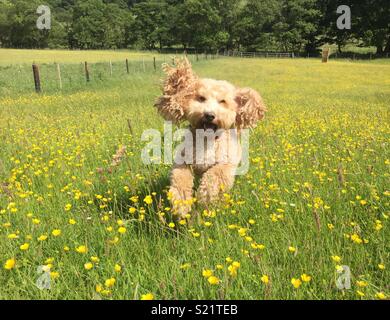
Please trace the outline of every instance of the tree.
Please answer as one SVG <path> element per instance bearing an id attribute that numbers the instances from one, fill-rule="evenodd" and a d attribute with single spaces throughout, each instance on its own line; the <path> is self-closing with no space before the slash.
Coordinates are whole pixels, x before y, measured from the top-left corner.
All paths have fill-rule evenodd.
<path id="1" fill-rule="evenodd" d="M 277 18 L 278 13 L 281 9 L 281 4 L 279 0 L 248 0 L 240 12 L 238 21 L 236 23 L 234 32 L 237 43 L 245 47 L 249 50 L 255 50 L 259 48 L 268 48 L 273 47 L 274 40 L 272 27 Z"/>
<path id="2" fill-rule="evenodd" d="M 318 0 L 317 3 L 318 9 L 323 13 L 322 17 L 319 21 L 318 26 L 319 32 L 319 36 L 321 40 L 319 44 L 327 43 L 330 44 L 336 44 L 338 48 L 340 54 L 344 45 L 354 37 L 353 29 L 355 29 L 355 25 L 350 29 L 339 29 L 337 25 L 337 21 L 340 16 L 337 12 L 337 8 L 341 5 L 339 0 Z M 356 19 L 352 19 L 352 23 L 356 24 L 355 23 Z M 356 14 L 352 13 L 353 17 L 356 18 Z"/>
<path id="3" fill-rule="evenodd" d="M 9 47 L 28 48 L 42 48 L 47 46 L 48 30 L 39 30 L 36 25 L 38 15 L 36 11 L 39 5 L 41 4 L 39 0 L 20 0 L 13 2 L 6 0 L 1 0 L 0 5 L 0 40 L 3 46 Z"/>
<path id="4" fill-rule="evenodd" d="M 363 45 L 368 45 L 375 46 L 377 50 L 377 54 L 382 54 L 385 52 L 390 52 L 390 6 L 387 0 L 356 0 L 352 8 L 352 18 L 356 21 L 355 26 L 355 35 L 363 40 Z"/>
<path id="5" fill-rule="evenodd" d="M 315 36 L 317 32 L 317 22 L 320 17 L 320 12 L 316 9 L 316 0 L 294 0 L 296 1 L 283 0 L 281 4 L 281 8 L 279 16 L 276 20 L 280 21 L 274 24 L 273 29 L 276 38 L 281 48 L 286 51 L 294 51 L 299 52 L 303 50 L 312 50 L 313 44 L 311 43 L 315 42 Z"/>
<path id="6" fill-rule="evenodd" d="M 168 6 L 165 1 L 153 0 L 134 4 L 131 10 L 133 21 L 129 26 L 127 34 L 128 42 L 144 48 L 154 49 L 157 43 L 160 48 L 164 46 L 171 44 L 172 40 L 170 33 L 170 23 L 168 17 Z"/>
<path id="7" fill-rule="evenodd" d="M 101 0 L 76 0 L 73 8 L 72 21 L 69 32 L 70 44 L 72 48 L 91 49 L 99 49 L 123 47 L 125 44 L 125 26 L 130 16 L 125 10 L 120 8 L 120 4 L 116 3 L 105 3 Z"/>
<path id="8" fill-rule="evenodd" d="M 218 48 L 221 43 L 226 41 L 226 34 L 223 34 L 220 30 L 221 19 L 216 8 L 212 4 L 210 0 L 184 0 L 183 3 L 180 3 L 173 8 L 171 18 L 171 32 L 176 35 L 178 43 L 182 44 L 184 48 L 193 47 L 199 50 L 213 50 Z"/>

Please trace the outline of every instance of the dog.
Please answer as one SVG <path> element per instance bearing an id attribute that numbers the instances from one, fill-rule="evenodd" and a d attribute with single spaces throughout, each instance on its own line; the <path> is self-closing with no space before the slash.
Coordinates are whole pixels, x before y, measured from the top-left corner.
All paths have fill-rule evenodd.
<path id="1" fill-rule="evenodd" d="M 166 75 L 162 89 L 163 93 L 158 99 L 155 105 L 160 115 L 166 120 L 176 124 L 185 121 L 189 121 L 189 129 L 192 134 L 193 138 L 186 141 L 193 146 L 197 140 L 196 136 L 199 132 L 207 134 L 213 133 L 212 143 L 200 148 L 197 143 L 193 149 L 186 146 L 185 150 L 191 150 L 185 157 L 186 161 L 177 161 L 184 158 L 184 150 L 176 157 L 170 177 L 170 186 L 168 198 L 171 202 L 172 212 L 182 218 L 186 217 L 195 201 L 205 204 L 213 203 L 225 192 L 229 191 L 233 186 L 237 167 L 241 160 L 241 147 L 237 138 L 242 129 L 254 127 L 258 121 L 263 119 L 266 111 L 266 107 L 259 93 L 250 88 L 238 88 L 226 81 L 200 78 L 195 74 L 188 59 L 184 58 L 177 61 L 176 66 L 163 65 L 163 70 Z M 194 174 L 201 177 L 196 197 L 194 199 Z"/>

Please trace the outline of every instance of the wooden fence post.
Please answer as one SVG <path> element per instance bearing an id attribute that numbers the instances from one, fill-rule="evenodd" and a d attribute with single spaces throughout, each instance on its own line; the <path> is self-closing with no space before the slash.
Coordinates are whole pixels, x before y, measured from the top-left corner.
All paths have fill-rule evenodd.
<path id="1" fill-rule="evenodd" d="M 128 75 L 129 73 L 129 68 L 128 59 L 126 59 L 126 69 Z"/>
<path id="2" fill-rule="evenodd" d="M 156 57 L 153 58 L 154 71 L 158 70 L 157 69 L 156 62 Z"/>
<path id="3" fill-rule="evenodd" d="M 199 61 L 199 57 L 197 51 L 196 52 L 196 61 Z"/>
<path id="4" fill-rule="evenodd" d="M 36 92 L 39 93 L 41 92 L 41 85 L 40 80 L 39 67 L 35 63 L 32 65 L 33 73 L 35 88 Z"/>
<path id="5" fill-rule="evenodd" d="M 56 63 L 57 76 L 59 83 L 59 87 L 61 91 L 63 86 L 62 85 L 61 71 L 59 63 Z"/>
<path id="6" fill-rule="evenodd" d="M 330 48 L 324 48 L 322 52 L 322 61 L 323 63 L 327 63 L 330 55 Z"/>
<path id="7" fill-rule="evenodd" d="M 85 61 L 84 66 L 86 81 L 89 82 L 90 82 L 90 76 L 89 72 L 88 65 L 87 61 Z"/>
<path id="8" fill-rule="evenodd" d="M 110 71 L 110 75 L 112 78 L 113 74 L 113 71 L 112 62 L 110 59 L 109 63 Z"/>

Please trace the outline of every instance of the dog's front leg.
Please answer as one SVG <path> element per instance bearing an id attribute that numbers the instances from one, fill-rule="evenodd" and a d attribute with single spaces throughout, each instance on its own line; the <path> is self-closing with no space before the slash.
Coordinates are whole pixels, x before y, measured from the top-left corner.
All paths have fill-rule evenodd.
<path id="1" fill-rule="evenodd" d="M 190 212 L 193 199 L 192 197 L 193 193 L 193 174 L 190 167 L 187 165 L 176 165 L 173 169 L 171 173 L 171 184 L 169 192 L 170 193 L 172 208 L 173 213 L 179 215 L 179 217 L 184 218 L 185 215 Z"/>
<path id="2" fill-rule="evenodd" d="M 234 183 L 236 166 L 232 164 L 216 164 L 205 172 L 202 177 L 198 191 L 198 199 L 200 203 L 209 203 L 217 200 L 219 196 L 223 191 L 227 191 L 231 189 Z"/>

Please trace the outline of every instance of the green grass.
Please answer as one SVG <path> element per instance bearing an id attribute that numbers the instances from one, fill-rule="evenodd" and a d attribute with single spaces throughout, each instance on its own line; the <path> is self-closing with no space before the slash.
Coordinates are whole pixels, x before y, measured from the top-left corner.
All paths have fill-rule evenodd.
<path id="1" fill-rule="evenodd" d="M 166 165 L 145 166 L 140 160 L 140 152 L 145 143 L 139 140 L 143 130 L 150 128 L 162 129 L 163 122 L 152 106 L 158 94 L 161 72 L 154 72 L 150 63 L 144 72 L 136 58 L 132 63 L 130 76 L 125 73 L 124 65 L 117 62 L 113 78 L 109 76 L 106 63 L 91 65 L 92 82 L 86 85 L 77 57 L 75 63 L 64 66 L 64 89 L 59 91 L 53 66 L 49 64 L 41 66 L 44 94 L 33 93 L 30 65 L 3 68 L 0 73 L 0 245 L 0 299 L 139 299 L 143 294 L 151 293 L 158 299 L 358 299 L 357 289 L 366 295 L 362 298 L 373 299 L 382 291 L 388 298 L 389 260 L 389 133 L 390 66 L 385 63 L 334 61 L 322 65 L 319 59 L 246 59 L 223 59 L 194 63 L 194 69 L 202 76 L 228 80 L 239 86 L 250 86 L 260 91 L 269 109 L 266 119 L 251 133 L 250 148 L 251 167 L 248 174 L 238 178 L 226 201 L 208 208 L 212 217 L 199 205 L 194 207 L 192 224 L 175 230 L 160 221 L 157 214 L 169 206 L 166 196 L 170 166 Z M 36 288 L 37 267 L 49 263 L 48 258 L 53 258 L 51 270 L 59 275 L 52 283 L 51 291 Z M 352 275 L 351 290 L 337 290 L 335 282 L 337 264 L 350 266 Z M 127 155 L 117 168 L 108 171 L 112 156 L 120 145 L 127 145 Z M 109 292 L 96 293 L 96 286 L 113 276 L 117 281 Z M 211 269 L 220 280 L 220 284 L 213 286 L 202 275 L 203 269 Z M 229 275 L 227 257 L 240 263 L 236 278 Z M 290 281 L 306 273 L 313 278 L 294 289 Z M 83 268 L 92 255 L 100 258 L 91 271 Z M 16 262 L 14 269 L 6 270 L 2 265 L 13 257 Z M 127 230 L 123 235 L 118 232 L 118 220 L 122 220 Z M 89 251 L 85 254 L 74 251 L 79 245 L 86 245 Z M 142 199 L 152 194 L 153 204 L 147 205 Z M 259 278 L 267 274 L 270 280 L 267 286 Z M 264 249 L 252 249 L 252 243 L 265 245 Z M 30 248 L 23 252 L 19 246 L 29 242 Z M 61 229 L 61 236 L 52 236 L 53 229 Z M 367 281 L 367 287 L 359 287 L 356 281 Z M 341 256 L 341 263 L 334 262 L 331 256 Z M 245 237 L 239 234 L 239 228 L 247 228 Z M 37 241 L 40 235 L 48 235 L 47 241 Z M 114 264 L 122 265 L 121 273 L 114 270 Z M 129 131 L 127 119 L 131 121 L 133 133 Z M 129 199 L 138 195 L 138 204 Z M 168 223 L 172 221 L 167 211 L 165 217 Z M 71 218 L 77 222 L 74 226 L 68 223 Z M 289 251 L 290 246 L 296 248 L 295 254 Z M 138 210 L 129 214 L 130 206 Z M 180 268 L 189 262 L 190 268 Z M 382 271 L 377 264 L 386 265 Z M 208 228 L 205 221 L 213 223 Z"/>
<path id="2" fill-rule="evenodd" d="M 12 49 L 6 49 L 2 48 L 0 51 L 0 65 L 4 66 L 9 65 L 40 63 L 44 63 L 48 64 L 56 62 L 63 63 L 72 63 L 88 61 L 88 62 L 93 63 L 104 61 L 104 62 L 113 61 L 123 61 L 126 59 L 133 60 L 143 58 L 152 58 L 156 54 L 149 52 L 141 52 L 125 50 L 90 50 L 86 51 L 78 50 L 34 50 Z"/>

